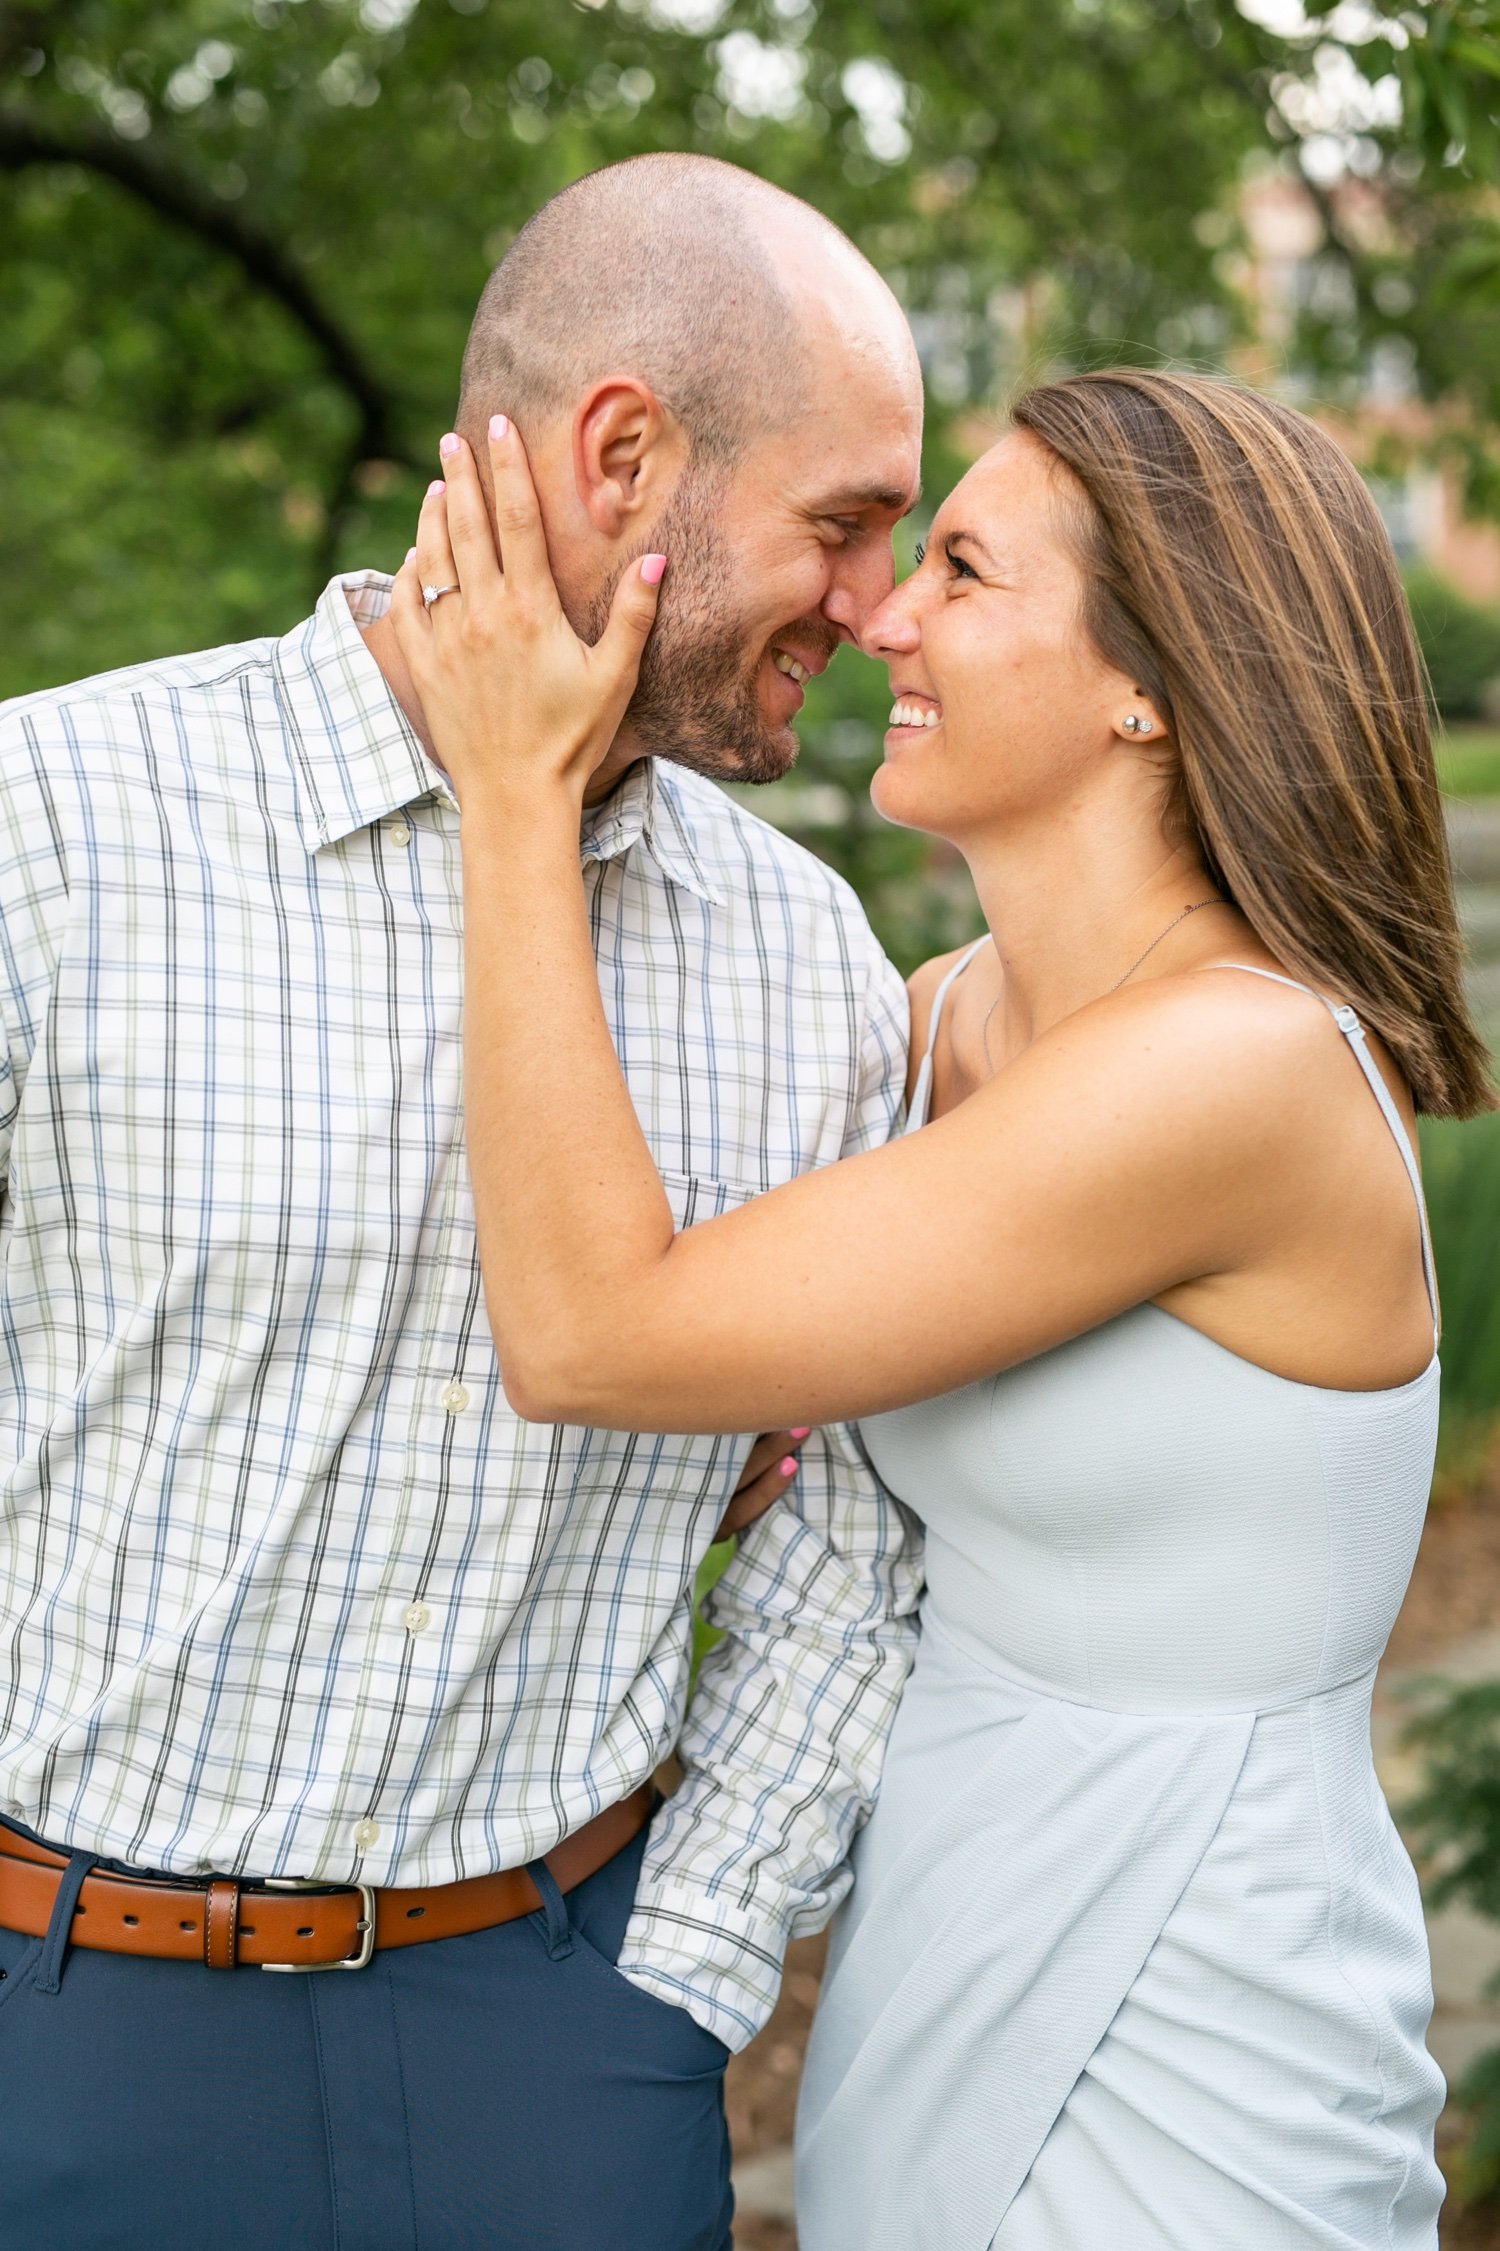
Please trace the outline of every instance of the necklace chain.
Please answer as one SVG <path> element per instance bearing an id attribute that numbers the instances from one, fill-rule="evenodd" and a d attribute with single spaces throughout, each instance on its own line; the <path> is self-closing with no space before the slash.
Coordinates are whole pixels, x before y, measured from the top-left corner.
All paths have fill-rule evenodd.
<path id="1" fill-rule="evenodd" d="M 1185 908 L 1162 929 L 1143 952 L 1108 990 L 1111 994 L 1127 982 L 1162 941 L 1190 915 L 1207 907 L 1228 903 L 1221 898 L 1216 896 L 1193 903 Z"/>
<path id="2" fill-rule="evenodd" d="M 1215 896 L 1191 904 L 1179 912 L 1153 939 L 1147 947 L 1107 991 L 1110 995 L 1117 991 L 1134 975 L 1160 943 L 1189 916 L 1207 907 L 1230 903 L 1221 897 Z M 982 1044 L 986 1063 L 993 1075 L 996 1068 L 991 1055 L 989 1040 L 990 1022 L 1002 996 L 998 994 L 987 1012 L 982 1028 Z"/>

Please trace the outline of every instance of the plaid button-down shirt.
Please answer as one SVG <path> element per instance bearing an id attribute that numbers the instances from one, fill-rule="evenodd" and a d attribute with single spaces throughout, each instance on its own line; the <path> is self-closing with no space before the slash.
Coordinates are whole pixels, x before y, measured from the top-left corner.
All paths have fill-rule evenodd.
<path id="1" fill-rule="evenodd" d="M 482 1304 L 461 1113 L 461 879 L 457 812 L 357 631 L 386 605 L 388 580 L 334 581 L 312 619 L 286 636 L 134 669 L 15 703 L 0 713 L 0 1153 L 7 1161 L 0 1252 L 0 1809 L 47 1837 L 155 1868 L 425 1885 L 528 1861 L 645 1779 L 679 1735 L 688 1678 L 692 1582 L 750 1442 L 526 1425 L 507 1409 Z M 582 840 L 602 989 L 632 1093 L 683 1226 L 890 1134 L 904 1073 L 905 995 L 845 886 L 821 865 L 697 776 L 643 762 L 599 811 Z M 731 1637 L 707 1665 L 682 1744 L 689 1779 L 656 1824 L 621 1970 L 739 2045 L 770 2009 L 786 1936 L 823 1920 L 837 1897 L 908 1661 L 918 1563 L 906 1528 L 845 1430 L 810 1440 L 793 1496 L 747 1537 L 717 1600 Z"/>

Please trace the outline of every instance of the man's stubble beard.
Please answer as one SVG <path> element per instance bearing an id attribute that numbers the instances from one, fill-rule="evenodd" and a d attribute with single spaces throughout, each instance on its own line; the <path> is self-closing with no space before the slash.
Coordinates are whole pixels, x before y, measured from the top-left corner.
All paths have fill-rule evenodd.
<path id="1" fill-rule="evenodd" d="M 646 645 L 637 687 L 622 723 L 636 735 L 644 751 L 718 781 L 765 783 L 782 779 L 795 762 L 798 746 L 791 724 L 774 727 L 763 718 L 759 701 L 759 674 L 765 646 L 747 654 L 730 596 L 735 564 L 718 519 L 727 479 L 724 473 L 689 465 L 641 552 L 664 552 L 669 566 L 658 620 Z M 580 629 L 591 643 L 602 635 L 620 577 L 639 557 L 627 555 L 595 596 Z"/>

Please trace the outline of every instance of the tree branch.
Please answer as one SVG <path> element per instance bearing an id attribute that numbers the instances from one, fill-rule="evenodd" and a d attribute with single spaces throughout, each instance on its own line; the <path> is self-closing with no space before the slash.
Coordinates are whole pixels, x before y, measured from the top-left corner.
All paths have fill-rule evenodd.
<path id="1" fill-rule="evenodd" d="M 250 225 L 191 179 L 140 147 L 123 142 L 102 128 L 74 127 L 65 132 L 37 124 L 12 108 L 0 108 L 0 170 L 16 171 L 44 164 L 72 165 L 114 182 L 162 218 L 186 229 L 236 262 L 252 285 L 276 301 L 313 343 L 330 378 L 350 397 L 360 419 L 352 458 L 408 458 L 393 440 L 393 398 L 350 336 L 316 297 L 303 274 L 272 238 Z"/>

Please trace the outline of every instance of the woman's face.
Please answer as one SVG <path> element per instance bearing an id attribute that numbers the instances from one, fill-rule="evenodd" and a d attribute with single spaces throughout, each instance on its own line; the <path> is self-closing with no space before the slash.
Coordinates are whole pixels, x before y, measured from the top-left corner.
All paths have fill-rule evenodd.
<path id="1" fill-rule="evenodd" d="M 890 821 L 961 841 L 983 828 L 1014 831 L 1083 800 L 1132 739 L 1118 730 L 1128 713 L 1160 717 L 1094 649 L 1081 623 L 1083 579 L 1059 515 L 1070 477 L 1059 461 L 1029 432 L 1010 433 L 973 467 L 936 516 L 921 566 L 872 615 L 861 646 L 889 666 L 895 709 L 871 795 L 880 813 Z"/>

